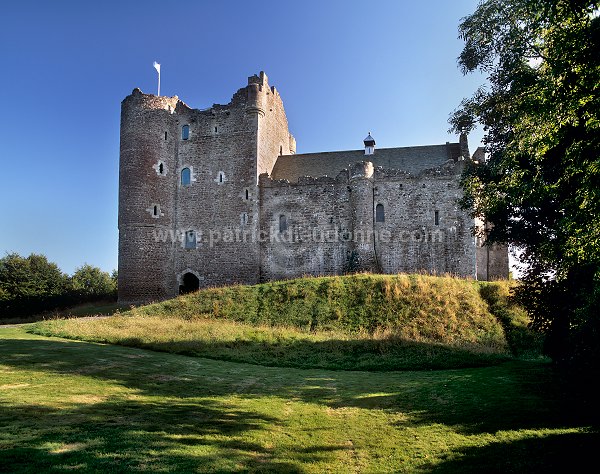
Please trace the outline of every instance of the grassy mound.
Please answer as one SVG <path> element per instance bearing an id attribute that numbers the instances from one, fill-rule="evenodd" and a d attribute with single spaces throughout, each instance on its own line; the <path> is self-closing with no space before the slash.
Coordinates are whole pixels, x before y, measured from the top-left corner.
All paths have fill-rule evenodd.
<path id="1" fill-rule="evenodd" d="M 361 275 L 306 278 L 248 286 L 239 286 L 205 289 L 193 294 L 133 309 L 125 314 L 145 316 L 175 316 L 185 319 L 204 318 L 225 319 L 255 325 L 290 327 L 308 331 L 338 331 L 347 334 L 380 333 L 417 342 L 438 343 L 454 346 L 472 346 L 504 351 L 508 348 L 502 326 L 490 312 L 487 303 L 480 295 L 478 282 L 456 278 L 419 275 Z"/>
<path id="2" fill-rule="evenodd" d="M 77 320 L 59 320 L 40 323 L 31 328 L 32 332 L 96 342 L 103 342 L 230 361 L 272 366 L 353 370 L 397 370 L 442 369 L 488 365 L 505 360 L 512 355 L 532 355 L 536 350 L 536 341 L 526 327 L 527 316 L 521 309 L 510 304 L 508 297 L 509 282 L 480 283 L 453 278 L 418 275 L 357 275 L 345 277 L 307 278 L 249 286 L 238 286 L 208 289 L 171 300 L 136 308 L 107 319 L 87 321 Z"/>

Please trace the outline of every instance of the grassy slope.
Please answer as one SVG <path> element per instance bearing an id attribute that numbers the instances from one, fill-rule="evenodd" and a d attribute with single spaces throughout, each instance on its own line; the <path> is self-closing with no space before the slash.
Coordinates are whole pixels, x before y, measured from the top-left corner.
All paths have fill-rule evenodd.
<path id="1" fill-rule="evenodd" d="M 479 294 L 477 282 L 449 277 L 436 277 L 424 275 L 374 275 L 361 274 L 352 276 L 308 278 L 268 283 L 252 286 L 237 286 L 208 289 L 186 296 L 134 309 L 129 314 L 140 315 L 175 316 L 188 319 L 200 316 L 227 319 L 257 325 L 278 325 L 314 331 L 340 330 L 348 333 L 385 331 L 389 334 L 415 341 L 491 347 L 506 349 L 506 342 L 502 329 Z"/>
<path id="2" fill-rule="evenodd" d="M 111 318 L 91 321 L 74 319 L 49 321 L 35 325 L 31 331 L 37 334 L 151 349 L 160 351 L 269 366 L 305 368 L 322 368 L 348 370 L 372 370 L 376 371 L 395 370 L 440 369 L 483 366 L 502 362 L 508 359 L 507 353 L 481 347 L 450 347 L 440 343 L 413 342 L 380 334 L 349 334 L 339 331 L 304 331 L 294 328 L 255 326 L 229 321 L 198 317 L 188 320 L 171 316 L 117 316 Z"/>
<path id="3" fill-rule="evenodd" d="M 461 370 L 377 373 L 269 368 L 37 336 L 18 329 L 0 329 L 0 471 L 5 472 L 201 472 L 463 472 L 585 472 L 585 462 L 592 463 L 600 438 L 577 410 L 581 405 L 560 398 L 564 390 L 545 363 L 514 361 L 497 366 Z"/>
<path id="4" fill-rule="evenodd" d="M 529 339 L 513 337 L 516 332 L 526 334 L 526 315 L 507 304 L 508 284 L 503 282 L 481 284 L 467 280 L 419 275 L 358 275 L 349 277 L 309 278 L 251 286 L 238 286 L 204 290 L 192 295 L 134 309 L 116 317 L 99 321 L 58 320 L 38 324 L 32 331 L 44 335 L 53 335 L 97 342 L 105 342 L 232 361 L 274 366 L 355 370 L 387 370 L 440 369 L 481 366 L 500 362 L 509 357 L 509 348 L 518 355 L 533 347 Z"/>

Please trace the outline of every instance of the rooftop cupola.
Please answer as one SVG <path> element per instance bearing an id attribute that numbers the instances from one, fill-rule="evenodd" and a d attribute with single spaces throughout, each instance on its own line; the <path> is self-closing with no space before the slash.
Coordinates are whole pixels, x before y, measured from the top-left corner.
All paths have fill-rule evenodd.
<path id="1" fill-rule="evenodd" d="M 365 155 L 373 155 L 375 150 L 375 141 L 371 135 L 370 131 L 367 136 L 364 140 L 365 150 Z"/>

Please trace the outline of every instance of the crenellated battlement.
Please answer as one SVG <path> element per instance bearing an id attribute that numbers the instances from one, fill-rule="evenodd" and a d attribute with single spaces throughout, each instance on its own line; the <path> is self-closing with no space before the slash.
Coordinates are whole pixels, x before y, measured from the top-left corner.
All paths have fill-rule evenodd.
<path id="1" fill-rule="evenodd" d="M 148 110 L 157 110 L 161 109 L 173 113 L 179 104 L 186 106 L 183 102 L 179 100 L 178 96 L 169 97 L 143 93 L 139 88 L 135 88 L 130 95 L 125 98 L 122 102 L 122 107 L 135 107 Z"/>

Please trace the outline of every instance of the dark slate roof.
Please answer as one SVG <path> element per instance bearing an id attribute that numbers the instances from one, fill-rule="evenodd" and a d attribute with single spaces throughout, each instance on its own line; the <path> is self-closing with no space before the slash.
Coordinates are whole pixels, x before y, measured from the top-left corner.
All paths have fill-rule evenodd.
<path id="1" fill-rule="evenodd" d="M 440 145 L 376 149 L 374 154 L 366 156 L 363 150 L 354 150 L 279 156 L 276 162 L 271 175 L 272 179 L 286 179 L 295 184 L 300 177 L 307 176 L 318 177 L 325 176 L 336 177 L 341 170 L 348 168 L 350 164 L 361 161 L 371 161 L 374 165 L 389 169 L 397 169 L 406 171 L 412 174 L 417 174 L 424 170 L 440 166 L 450 159 L 457 160 L 460 156 L 460 146 L 458 142 Z"/>

